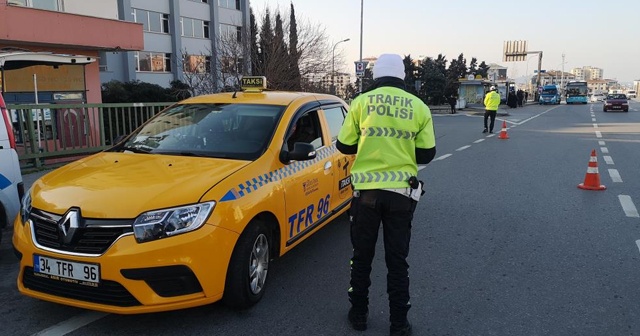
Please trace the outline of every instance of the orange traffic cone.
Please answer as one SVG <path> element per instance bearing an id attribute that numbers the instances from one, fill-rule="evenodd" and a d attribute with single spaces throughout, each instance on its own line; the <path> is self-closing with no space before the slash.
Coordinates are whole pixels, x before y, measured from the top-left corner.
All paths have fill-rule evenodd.
<path id="1" fill-rule="evenodd" d="M 509 137 L 507 133 L 507 130 L 506 121 L 503 121 L 502 129 L 498 137 L 500 139 L 509 139 Z"/>
<path id="2" fill-rule="evenodd" d="M 584 182 L 579 184 L 578 188 L 586 190 L 605 190 L 606 188 L 605 186 L 600 184 L 600 178 L 597 165 L 597 158 L 595 149 L 591 151 L 591 155 L 588 166 L 587 172 L 585 176 Z"/>

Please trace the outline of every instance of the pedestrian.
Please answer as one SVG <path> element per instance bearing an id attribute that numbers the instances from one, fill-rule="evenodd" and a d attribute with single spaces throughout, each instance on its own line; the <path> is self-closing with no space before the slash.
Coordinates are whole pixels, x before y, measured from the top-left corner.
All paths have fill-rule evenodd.
<path id="1" fill-rule="evenodd" d="M 518 107 L 522 107 L 523 105 L 524 96 L 524 92 L 523 91 L 519 89 L 517 92 L 517 97 Z"/>
<path id="2" fill-rule="evenodd" d="M 525 105 L 528 100 L 528 95 L 529 95 L 528 91 L 525 91 L 524 93 L 524 97 Z"/>
<path id="3" fill-rule="evenodd" d="M 405 69 L 401 56 L 396 54 L 383 54 L 377 60 L 373 68 L 373 84 L 351 103 L 350 110 L 338 135 L 337 149 L 344 154 L 357 154 L 351 170 L 352 184 L 354 191 L 350 212 L 350 233 L 353 250 L 348 295 L 351 306 L 347 317 L 354 330 L 367 330 L 370 276 L 380 224 L 382 222 L 387 278 L 387 290 L 389 303 L 391 335 L 410 335 L 412 328 L 407 316 L 410 307 L 409 280 L 407 257 L 409 250 L 413 213 L 422 192 L 422 183 L 417 180 L 417 164 L 428 164 L 435 156 L 435 137 L 430 109 L 420 99 L 407 91 L 404 83 Z"/>
<path id="4" fill-rule="evenodd" d="M 456 109 L 457 99 L 454 94 L 449 96 L 448 101 L 451 107 L 451 114 L 455 114 L 456 113 Z"/>
<path id="5" fill-rule="evenodd" d="M 498 108 L 500 103 L 500 96 L 495 86 L 491 86 L 489 91 L 486 95 L 484 99 L 485 110 L 484 117 L 484 128 L 483 133 L 493 133 L 494 126 Z M 487 121 L 490 117 L 490 124 L 488 129 L 487 127 Z"/>

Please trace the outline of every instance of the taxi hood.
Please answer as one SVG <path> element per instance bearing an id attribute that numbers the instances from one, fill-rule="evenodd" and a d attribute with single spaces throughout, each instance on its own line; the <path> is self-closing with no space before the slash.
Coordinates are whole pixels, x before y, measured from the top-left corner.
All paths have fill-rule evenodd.
<path id="1" fill-rule="evenodd" d="M 205 192 L 224 179 L 248 164 L 250 161 L 159 155 L 103 152 L 75 162 L 49 173 L 34 183 L 32 189 L 32 207 L 61 215 L 72 207 L 79 207 L 84 218 L 104 218 L 123 219 L 134 218 L 146 211 L 197 203 Z"/>

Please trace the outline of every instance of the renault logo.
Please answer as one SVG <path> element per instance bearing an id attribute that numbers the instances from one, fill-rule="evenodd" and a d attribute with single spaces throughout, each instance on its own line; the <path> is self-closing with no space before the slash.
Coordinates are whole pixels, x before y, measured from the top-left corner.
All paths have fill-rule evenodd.
<path id="1" fill-rule="evenodd" d="M 60 230 L 61 235 L 61 239 L 65 244 L 69 244 L 72 240 L 76 230 L 79 228 L 79 209 L 70 209 L 58 223 L 58 226 Z"/>

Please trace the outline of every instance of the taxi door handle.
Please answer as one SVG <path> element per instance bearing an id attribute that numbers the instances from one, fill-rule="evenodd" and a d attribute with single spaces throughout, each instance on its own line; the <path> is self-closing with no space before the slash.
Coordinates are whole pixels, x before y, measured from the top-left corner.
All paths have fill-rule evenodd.
<path id="1" fill-rule="evenodd" d="M 330 170 L 332 167 L 332 163 L 331 161 L 327 161 L 324 166 L 325 171 L 326 170 Z"/>

